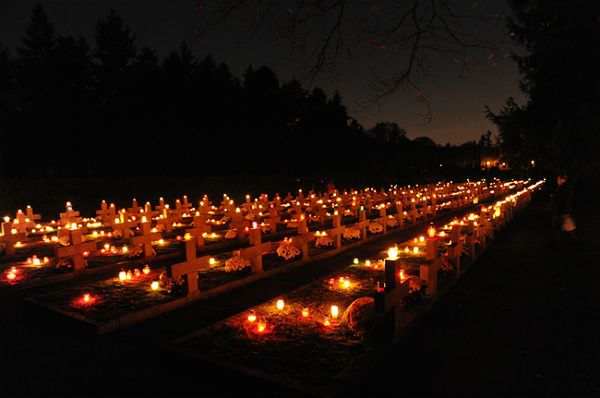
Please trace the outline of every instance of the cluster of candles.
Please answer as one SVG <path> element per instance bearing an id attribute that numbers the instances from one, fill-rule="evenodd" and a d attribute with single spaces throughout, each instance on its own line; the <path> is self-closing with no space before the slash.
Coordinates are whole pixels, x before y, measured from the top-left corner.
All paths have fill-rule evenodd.
<path id="1" fill-rule="evenodd" d="M 43 259 L 38 258 L 35 254 L 31 258 L 27 258 L 26 263 L 30 265 L 40 266 L 40 265 L 49 263 L 49 261 L 50 261 L 48 257 L 43 257 Z"/>
<path id="2" fill-rule="evenodd" d="M 337 280 L 334 278 L 330 278 L 328 281 L 329 284 L 333 286 L 334 285 L 338 284 L 343 288 L 347 289 L 351 287 L 351 282 L 349 278 L 347 277 L 342 276 L 337 279 Z"/>
<path id="3" fill-rule="evenodd" d="M 264 333 L 267 327 L 267 322 L 265 317 L 258 318 L 255 310 L 250 310 L 247 316 L 247 321 L 250 323 L 256 323 L 256 331 L 259 333 Z M 340 313 L 338 305 L 331 305 L 329 314 L 325 315 L 321 323 L 327 327 L 331 325 L 333 319 L 337 319 Z M 283 299 L 278 299 L 275 305 L 278 311 L 282 311 L 285 307 L 285 303 Z M 308 307 L 303 307 L 300 312 L 302 318 L 308 318 L 310 315 L 310 311 Z"/>
<path id="4" fill-rule="evenodd" d="M 108 237 L 112 237 L 112 232 L 109 232 L 105 234 L 105 231 L 99 231 L 101 232 L 95 231 L 92 232 L 92 237 L 95 238 L 107 236 Z"/>
<path id="5" fill-rule="evenodd" d="M 6 273 L 6 278 L 11 281 L 16 279 L 18 271 L 16 268 L 17 267 L 12 266 Z"/>
<path id="6" fill-rule="evenodd" d="M 118 277 L 120 281 L 132 280 L 134 277 L 137 278 L 141 276 L 142 274 L 147 275 L 150 273 L 150 267 L 146 264 L 141 271 L 137 268 L 134 269 L 132 273 L 131 269 L 126 271 L 123 269 L 119 272 Z"/>
<path id="7" fill-rule="evenodd" d="M 45 243 L 55 243 L 59 241 L 59 240 L 58 236 L 55 235 L 50 238 L 49 238 L 45 235 L 44 234 L 42 238 Z"/>
<path id="8" fill-rule="evenodd" d="M 107 242 L 101 250 L 101 253 L 110 254 L 118 254 L 119 250 L 114 246 L 109 245 Z M 129 252 L 129 248 L 125 245 L 123 246 L 122 246 L 120 251 L 122 254 L 126 254 Z"/>

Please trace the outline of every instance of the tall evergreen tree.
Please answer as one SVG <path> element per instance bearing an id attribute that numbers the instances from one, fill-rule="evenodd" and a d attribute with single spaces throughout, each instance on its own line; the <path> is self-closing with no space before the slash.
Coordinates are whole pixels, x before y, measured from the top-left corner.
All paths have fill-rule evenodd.
<path id="1" fill-rule="evenodd" d="M 507 150 L 514 149 L 516 143 L 521 145 L 516 155 L 517 161 L 526 164 L 531 158 L 551 169 L 572 169 L 575 173 L 600 166 L 596 156 L 600 150 L 600 58 L 593 55 L 600 46 L 600 2 L 593 0 L 582 0 L 575 3 L 569 0 L 511 0 L 510 4 L 514 14 L 508 25 L 516 42 L 525 50 L 525 54 L 513 54 L 522 76 L 521 86 L 529 101 L 522 108 L 509 99 L 505 108 L 498 115 L 488 111 L 489 118 L 498 125 L 502 140 Z"/>

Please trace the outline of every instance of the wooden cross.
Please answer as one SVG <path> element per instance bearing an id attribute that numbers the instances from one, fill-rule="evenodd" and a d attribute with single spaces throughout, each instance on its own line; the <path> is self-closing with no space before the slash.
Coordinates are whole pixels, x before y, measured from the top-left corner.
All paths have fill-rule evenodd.
<path id="1" fill-rule="evenodd" d="M 0 241 L 4 246 L 6 255 L 13 255 L 15 252 L 15 244 L 18 242 L 23 242 L 26 238 L 26 233 L 20 233 L 14 228 L 12 222 L 3 222 L 1 225 L 1 229 L 2 235 L 0 235 Z"/>
<path id="2" fill-rule="evenodd" d="M 269 216 L 271 217 L 265 219 L 265 224 L 270 226 L 269 227 L 270 233 L 273 234 L 277 232 L 277 226 L 281 221 L 281 217 L 277 216 Z"/>
<path id="3" fill-rule="evenodd" d="M 335 238 L 336 250 L 340 250 L 342 246 L 342 236 L 345 228 L 342 224 L 341 219 L 341 215 L 335 213 L 332 217 L 332 228 L 325 231 L 327 235 Z"/>
<path id="4" fill-rule="evenodd" d="M 96 215 L 100 216 L 101 221 L 104 226 L 111 226 L 116 216 L 116 210 L 115 205 L 111 203 L 110 207 L 104 199 L 101 203 L 101 209 L 96 211 Z"/>
<path id="5" fill-rule="evenodd" d="M 167 266 L 167 276 L 175 280 L 180 277 L 184 277 L 187 288 L 187 295 L 190 296 L 195 295 L 199 293 L 198 280 L 198 273 L 200 270 L 208 268 L 210 265 L 210 256 L 196 257 L 196 240 L 191 239 L 185 241 L 186 260 L 185 261 Z"/>
<path id="6" fill-rule="evenodd" d="M 472 259 L 474 259 L 475 255 L 475 247 L 476 239 L 474 231 L 474 226 L 473 221 L 469 221 L 467 225 L 467 231 L 465 241 L 465 247 L 467 250 L 467 255 Z"/>
<path id="7" fill-rule="evenodd" d="M 79 211 L 73 211 L 72 206 L 70 202 L 66 202 L 66 212 L 62 213 L 60 213 L 60 221 L 61 225 L 65 226 L 65 225 L 74 223 L 77 224 L 81 221 L 81 219 Z"/>
<path id="8" fill-rule="evenodd" d="M 209 213 L 211 205 L 207 197 L 204 197 L 206 198 L 199 202 L 198 211 L 202 216 L 207 217 Z"/>
<path id="9" fill-rule="evenodd" d="M 229 224 L 230 228 L 237 231 L 237 236 L 239 240 L 243 240 L 244 236 L 243 232 L 249 225 L 249 221 L 245 220 L 241 211 L 238 207 L 231 215 L 231 220 Z"/>
<path id="10" fill-rule="evenodd" d="M 383 233 L 385 234 L 387 231 L 387 216 L 386 207 L 380 207 L 379 209 L 379 213 L 380 217 L 378 219 L 374 220 L 379 223 L 383 226 Z"/>
<path id="11" fill-rule="evenodd" d="M 155 210 L 159 212 L 160 213 L 158 214 L 163 213 L 163 211 L 169 207 L 167 203 L 166 205 L 163 197 L 160 197 L 159 200 L 159 205 L 155 206 Z"/>
<path id="12" fill-rule="evenodd" d="M 396 201 L 395 205 L 396 207 L 396 218 L 398 222 L 398 224 L 400 228 L 403 228 L 404 220 L 404 216 L 402 202 L 400 201 Z"/>
<path id="13" fill-rule="evenodd" d="M 448 260 L 452 263 L 456 270 L 457 277 L 461 277 L 461 265 L 462 243 L 460 233 L 460 224 L 452 224 L 450 238 L 451 242 L 448 246 L 447 250 L 447 254 Z"/>
<path id="14" fill-rule="evenodd" d="M 297 221 L 297 230 L 298 236 L 294 237 L 296 244 L 300 246 L 302 253 L 304 259 L 308 259 L 309 255 L 308 254 L 308 243 L 314 239 L 314 234 L 309 233 L 309 230 L 307 225 L 307 221 L 303 213 Z"/>
<path id="15" fill-rule="evenodd" d="M 240 249 L 240 258 L 250 260 L 253 273 L 259 273 L 263 271 L 263 267 L 262 256 L 272 250 L 272 242 L 268 242 L 262 243 L 261 232 L 260 227 L 249 229 L 249 241 L 252 246 Z"/>
<path id="16" fill-rule="evenodd" d="M 418 217 L 418 213 L 416 205 L 417 204 L 413 202 L 411 205 L 409 210 L 408 213 L 410 221 L 414 224 L 416 221 Z"/>
<path id="17" fill-rule="evenodd" d="M 494 232 L 493 225 L 489 220 L 488 218 L 489 214 L 486 207 L 485 206 L 481 206 L 480 211 L 480 222 L 483 228 L 484 228 L 485 234 L 486 239 L 491 239 L 492 241 Z"/>
<path id="18" fill-rule="evenodd" d="M 138 205 L 137 199 L 134 198 L 132 201 L 132 207 L 127 209 L 130 214 L 132 214 L 137 215 L 142 210 Z"/>
<path id="19" fill-rule="evenodd" d="M 426 290 L 426 294 L 435 297 L 437 294 L 437 273 L 440 268 L 441 261 L 438 255 L 437 246 L 438 248 L 438 237 L 428 238 L 426 244 L 426 258 L 420 265 L 420 279 L 424 281 L 427 287 Z"/>
<path id="20" fill-rule="evenodd" d="M 136 247 L 143 244 L 144 258 L 146 261 L 155 254 L 154 250 L 152 246 L 152 242 L 158 241 L 162 238 L 162 234 L 158 232 L 152 232 L 151 221 L 139 223 L 141 235 L 133 236 L 130 240 L 132 246 Z"/>
<path id="21" fill-rule="evenodd" d="M 180 220 L 180 217 L 176 215 L 169 211 L 169 205 L 165 205 L 165 206 L 162 210 L 162 214 L 161 214 L 159 219 L 158 220 L 158 224 L 164 225 L 165 229 L 165 232 L 170 233 L 173 229 L 173 223 Z"/>
<path id="22" fill-rule="evenodd" d="M 138 223 L 138 220 L 130 220 L 124 216 L 120 217 L 114 219 L 112 227 L 113 232 L 121 231 L 121 238 L 126 239 L 133 235 L 132 228 L 136 227 Z"/>
<path id="23" fill-rule="evenodd" d="M 32 207 L 29 204 L 26 208 L 26 212 L 27 218 L 28 218 L 33 222 L 38 221 L 36 220 L 41 220 L 41 215 L 39 214 L 34 214 Z"/>
<path id="24" fill-rule="evenodd" d="M 366 213 L 364 210 L 360 210 L 358 214 L 359 214 L 359 222 L 355 224 L 355 228 L 356 227 L 360 230 L 361 236 L 361 240 L 365 240 L 367 237 L 367 229 L 369 222 L 366 218 Z"/>
<path id="25" fill-rule="evenodd" d="M 192 204 L 188 202 L 188 198 L 186 194 L 183 197 L 183 202 L 178 199 L 176 201 L 176 207 L 175 211 L 176 211 L 178 216 L 183 217 L 184 214 L 189 214 L 190 209 L 192 206 Z"/>
<path id="26" fill-rule="evenodd" d="M 320 204 L 316 203 L 314 211 L 315 215 L 319 218 L 319 223 L 324 223 L 327 217 L 326 205 L 324 204 Z"/>
<path id="27" fill-rule="evenodd" d="M 69 229 L 68 233 L 70 245 L 65 247 L 59 247 L 55 249 L 55 257 L 58 259 L 72 259 L 74 270 L 77 271 L 85 268 L 86 264 L 83 253 L 96 250 L 96 242 L 92 241 L 88 242 L 83 242 L 82 233 L 80 229 Z"/>
<path id="28" fill-rule="evenodd" d="M 199 247 L 203 247 L 205 243 L 203 233 L 210 233 L 212 229 L 211 226 L 206 224 L 206 218 L 202 215 L 199 214 L 194 216 L 192 224 L 193 228 L 186 229 L 186 233 L 188 233 L 196 239 L 196 245 Z"/>
<path id="29" fill-rule="evenodd" d="M 26 218 L 25 213 L 22 212 L 22 210 L 18 210 L 15 218 L 13 221 L 13 228 L 17 230 L 19 234 L 20 233 L 25 233 L 26 235 L 27 231 L 28 225 L 31 226 L 31 222 Z M 35 223 L 33 223 L 33 227 L 35 227 Z"/>
<path id="30" fill-rule="evenodd" d="M 159 212 L 154 210 L 152 210 L 152 206 L 150 202 L 146 202 L 143 209 L 141 210 L 139 215 L 142 217 L 146 217 L 148 221 L 149 221 L 155 218 L 154 217 L 158 216 Z"/>
<path id="31" fill-rule="evenodd" d="M 20 232 L 26 232 L 27 228 L 34 229 L 36 226 L 35 220 L 41 219 L 41 216 L 38 214 L 33 214 L 33 210 L 30 205 L 26 207 L 26 213 L 23 213 L 22 210 L 18 210 L 15 218 L 19 225 L 14 227 Z"/>
<path id="32" fill-rule="evenodd" d="M 303 215 L 302 206 L 301 202 L 297 201 L 295 202 L 294 211 L 294 218 L 295 216 L 296 220 L 300 220 L 300 217 Z"/>
<path id="33" fill-rule="evenodd" d="M 409 278 L 402 280 L 400 275 L 402 268 L 400 259 L 393 259 L 387 258 L 385 261 L 385 280 L 384 287 L 378 289 L 374 296 L 375 303 L 375 311 L 378 316 L 379 327 L 378 330 L 383 336 L 390 337 L 395 337 L 400 328 L 399 324 L 401 319 L 402 305 L 402 300 L 408 296 L 409 292 Z"/>

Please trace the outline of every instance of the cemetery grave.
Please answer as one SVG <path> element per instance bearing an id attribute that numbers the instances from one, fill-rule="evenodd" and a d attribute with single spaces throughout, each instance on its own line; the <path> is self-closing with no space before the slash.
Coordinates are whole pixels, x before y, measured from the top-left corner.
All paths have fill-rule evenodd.
<path id="1" fill-rule="evenodd" d="M 263 228 L 256 220 L 248 227 L 243 224 L 243 232 L 249 236 L 242 241 L 235 239 L 235 249 L 206 252 L 203 240 L 197 238 L 209 235 L 206 231 L 199 235 L 192 235 L 194 227 L 188 230 L 178 244 L 186 250 L 181 262 L 167 262 L 166 267 L 157 268 L 157 278 L 152 281 L 141 279 L 119 283 L 117 269 L 109 280 L 74 287 L 58 293 L 52 293 L 30 299 L 33 303 L 68 316 L 72 315 L 71 301 L 65 299 L 65 295 L 69 295 L 74 299 L 92 291 L 102 291 L 102 301 L 106 304 L 96 309 L 77 316 L 96 326 L 97 331 L 101 333 L 116 329 L 186 304 L 199 298 L 208 297 L 277 273 L 291 269 L 302 264 L 339 253 L 343 249 L 360 245 L 383 234 L 383 230 L 369 236 L 366 232 L 369 226 L 367 211 L 359 207 L 354 194 L 351 205 L 358 216 L 350 228 L 358 232 L 358 239 L 353 236 L 345 237 L 344 233 L 348 228 L 342 224 L 342 206 L 337 214 L 329 214 L 327 223 L 316 225 L 320 228 L 329 224 L 331 228 L 312 231 L 308 226 L 309 213 L 299 205 L 292 212 L 298 214 L 294 224 L 296 234 L 279 241 L 263 240 Z M 396 225 L 389 228 L 389 232 L 406 223 L 413 223 L 417 220 L 405 220 L 404 213 L 398 210 L 402 204 L 395 203 Z M 389 219 L 381 203 L 371 218 L 380 225 Z M 136 266 L 141 268 L 143 263 L 131 264 L 119 264 L 119 267 L 133 272 Z M 505 186 L 507 190 L 522 186 L 524 181 Z M 157 295 L 156 291 L 160 291 L 165 296 L 160 300 L 148 299 L 149 295 L 154 299 Z M 130 287 L 140 294 L 137 300 L 135 294 L 127 291 L 124 287 Z M 224 206 L 232 206 L 230 198 L 224 198 Z M 148 232 L 149 225 L 142 223 L 142 227 Z M 135 305 L 126 305 L 133 299 L 137 301 Z M 465 200 L 463 206 L 471 204 L 472 200 Z M 232 221 L 241 222 L 240 218 L 233 216 Z M 155 283 L 156 290 L 151 289 L 151 283 Z"/>
<path id="2" fill-rule="evenodd" d="M 481 206 L 478 214 L 473 213 L 437 228 L 432 224 L 427 230 L 427 236 L 419 236 L 392 247 L 378 258 L 356 259 L 348 267 L 274 299 L 249 309 L 170 343 L 168 347 L 179 354 L 318 395 L 330 395 L 343 391 L 351 383 L 356 383 L 365 369 L 381 361 L 399 339 L 414 325 L 469 267 L 473 266 L 477 257 L 485 248 L 482 243 L 486 235 L 486 246 L 496 236 L 511 218 L 529 202 L 532 192 L 540 188 L 540 181 L 489 206 Z M 455 254 L 451 249 L 457 243 L 467 247 Z M 475 244 L 474 235 L 479 235 L 479 243 Z M 456 261 L 462 261 L 462 268 L 458 267 Z"/>

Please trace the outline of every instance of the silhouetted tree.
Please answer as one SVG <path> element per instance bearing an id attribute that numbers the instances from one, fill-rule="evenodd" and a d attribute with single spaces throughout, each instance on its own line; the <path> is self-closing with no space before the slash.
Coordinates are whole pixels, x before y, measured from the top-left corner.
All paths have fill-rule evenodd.
<path id="1" fill-rule="evenodd" d="M 281 81 L 268 66 L 248 67 L 241 79 L 233 76 L 227 64 L 215 61 L 209 54 L 200 59 L 184 41 L 178 49 L 161 60 L 152 49 L 146 47 L 136 50 L 135 37 L 121 18 L 112 10 L 97 22 L 92 52 L 85 39 L 57 35 L 44 10 L 36 5 L 15 60 L 0 44 L 0 127 L 3 131 L 0 155 L 8 177 L 116 177 L 137 175 L 274 174 L 316 175 L 324 181 L 345 175 L 392 175 L 410 178 L 422 177 L 441 162 L 461 164 L 464 151 L 456 147 L 443 148 L 426 138 L 408 139 L 404 130 L 394 123 L 378 123 L 369 132 L 355 119 L 350 117 L 342 96 L 336 91 L 330 95 L 317 85 L 308 90 L 296 80 Z M 35 147 L 43 150 L 44 155 L 23 161 L 21 153 L 27 136 L 36 133 Z"/>
<path id="2" fill-rule="evenodd" d="M 597 20 L 600 13 L 600 3 L 593 0 L 580 1 L 575 4 L 567 0 L 510 0 L 514 16 L 508 23 L 516 43 L 524 48 L 525 54 L 513 54 L 522 76 L 521 88 L 528 98 L 526 105 L 519 106 L 510 98 L 498 115 L 488 110 L 488 117 L 498 125 L 504 148 L 523 163 L 531 158 L 550 169 L 570 169 L 575 172 L 598 168 L 598 154 L 600 150 L 600 59 L 591 55 L 600 45 L 600 25 Z"/>

